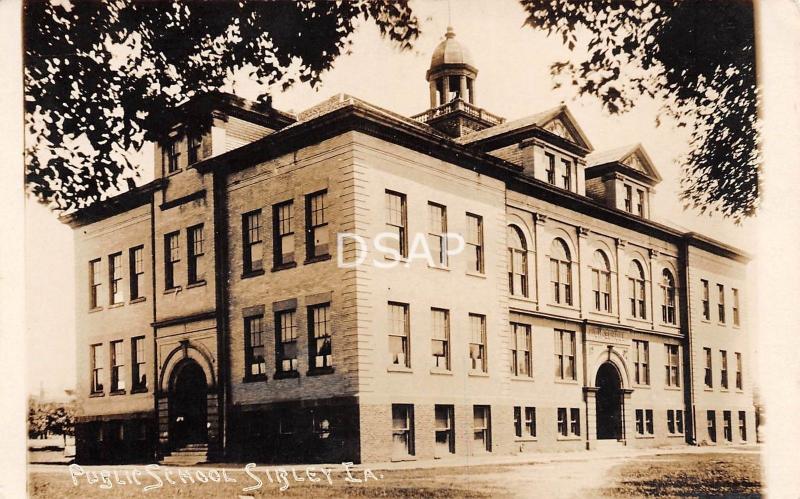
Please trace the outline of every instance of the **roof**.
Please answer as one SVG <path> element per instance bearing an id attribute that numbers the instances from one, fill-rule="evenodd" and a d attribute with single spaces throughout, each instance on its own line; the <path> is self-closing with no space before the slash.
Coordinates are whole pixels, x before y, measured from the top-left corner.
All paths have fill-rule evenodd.
<path id="1" fill-rule="evenodd" d="M 538 113 L 514 120 L 505 122 L 495 126 L 471 133 L 456 139 L 460 144 L 472 144 L 498 137 L 535 128 L 545 129 L 547 125 L 557 120 L 564 126 L 569 137 L 562 137 L 588 150 L 593 149 L 588 138 L 578 125 L 574 117 L 565 104 L 560 105 Z M 556 133 L 548 129 L 549 133 Z"/>
<path id="2" fill-rule="evenodd" d="M 593 153 L 586 157 L 587 165 L 586 172 L 589 179 L 603 174 L 610 170 L 618 171 L 654 183 L 660 182 L 662 178 L 649 155 L 640 143 L 636 143 L 604 151 Z"/>
<path id="3" fill-rule="evenodd" d="M 439 43 L 432 54 L 430 69 L 438 68 L 439 66 L 453 64 L 462 64 L 474 67 L 474 62 L 468 49 L 455 39 L 455 33 L 452 27 L 448 26 L 445 36 L 445 40 Z"/>

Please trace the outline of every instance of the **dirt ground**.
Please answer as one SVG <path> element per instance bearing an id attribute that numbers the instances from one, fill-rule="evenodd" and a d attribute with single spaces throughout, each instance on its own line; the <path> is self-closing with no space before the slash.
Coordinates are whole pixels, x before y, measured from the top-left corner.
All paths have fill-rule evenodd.
<path id="1" fill-rule="evenodd" d="M 759 451 L 694 449 L 690 452 L 667 452 L 629 453 L 606 455 L 595 453 L 574 453 L 541 457 L 534 463 L 477 464 L 470 466 L 439 466 L 420 469 L 374 469 L 370 477 L 360 467 L 350 474 L 361 482 L 348 481 L 342 466 L 331 466 L 330 480 L 317 469 L 311 468 L 317 482 L 310 482 L 303 467 L 285 468 L 287 479 L 283 483 L 277 474 L 280 468 L 257 467 L 246 474 L 242 466 L 227 466 L 226 476 L 229 481 L 189 480 L 187 476 L 199 471 L 207 477 L 211 468 L 187 468 L 182 480 L 176 468 L 159 467 L 156 472 L 162 483 L 160 487 L 144 492 L 145 485 L 159 485 L 140 465 L 140 486 L 129 480 L 134 466 L 85 467 L 88 476 L 77 477 L 79 485 L 74 485 L 68 467 L 61 465 L 31 465 L 29 480 L 29 495 L 34 498 L 123 497 L 230 497 L 237 498 L 260 497 L 307 497 L 324 498 L 385 497 L 444 498 L 517 497 L 522 498 L 651 497 L 760 497 L 761 480 Z M 87 479 L 103 470 L 110 471 L 109 488 L 100 488 L 103 482 L 88 483 Z M 170 484 L 164 475 L 168 470 L 175 484 Z M 120 481 L 129 483 L 121 486 L 113 475 L 115 470 Z M 251 475 L 256 475 L 263 484 L 257 489 L 258 483 Z"/>

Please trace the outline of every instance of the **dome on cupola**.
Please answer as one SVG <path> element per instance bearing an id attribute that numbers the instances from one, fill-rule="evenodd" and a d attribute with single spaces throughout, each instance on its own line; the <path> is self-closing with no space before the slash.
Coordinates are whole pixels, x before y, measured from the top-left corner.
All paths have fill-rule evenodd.
<path id="1" fill-rule="evenodd" d="M 455 39 L 455 33 L 452 27 L 448 26 L 446 31 L 445 38 L 434 50 L 431 60 L 430 70 L 434 71 L 444 65 L 466 65 L 474 68 L 474 62 L 468 49 Z"/>

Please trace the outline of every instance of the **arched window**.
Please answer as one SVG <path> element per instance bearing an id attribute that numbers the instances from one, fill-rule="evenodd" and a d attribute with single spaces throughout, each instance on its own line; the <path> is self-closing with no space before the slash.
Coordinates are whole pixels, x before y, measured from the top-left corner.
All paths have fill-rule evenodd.
<path id="1" fill-rule="evenodd" d="M 569 250 L 565 242 L 559 238 L 555 238 L 552 244 L 550 252 L 551 274 L 551 279 L 553 294 L 553 302 L 559 304 L 572 305 L 571 266 L 571 259 Z"/>
<path id="2" fill-rule="evenodd" d="M 603 251 L 598 250 L 594 253 L 592 273 L 592 280 L 595 309 L 597 311 L 610 313 L 612 311 L 611 302 L 611 276 L 609 260 Z"/>
<path id="3" fill-rule="evenodd" d="M 662 289 L 662 319 L 664 323 L 671 324 L 676 324 L 675 295 L 675 281 L 673 275 L 668 269 L 664 269 L 662 273 L 661 287 Z"/>
<path id="4" fill-rule="evenodd" d="M 524 236 L 518 227 L 511 225 L 507 227 L 508 261 L 508 270 L 509 290 L 510 294 L 521 296 L 528 297 L 528 276 L 527 247 Z"/>
<path id="5" fill-rule="evenodd" d="M 645 274 L 642 266 L 637 260 L 633 260 L 630 265 L 628 272 L 629 292 L 631 311 L 631 316 L 637 318 L 646 319 L 645 292 Z"/>

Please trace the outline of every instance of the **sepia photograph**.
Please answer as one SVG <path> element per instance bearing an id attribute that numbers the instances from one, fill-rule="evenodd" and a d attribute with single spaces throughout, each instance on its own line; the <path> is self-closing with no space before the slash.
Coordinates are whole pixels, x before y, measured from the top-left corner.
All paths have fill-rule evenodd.
<path id="1" fill-rule="evenodd" d="M 18 109 L 19 144 L 8 134 L 8 213 L 18 209 L 19 224 L 3 228 L 8 244 L 1 255 L 4 417 L 19 426 L 21 465 L 4 497 L 329 497 L 468 498 L 799 497 L 796 420 L 800 383 L 794 322 L 787 319 L 800 302 L 794 285 L 797 229 L 797 146 L 800 5 L 791 0 L 162 0 L 25 0 L 4 5 L 5 17 L 19 23 L 6 78 L 20 89 L 2 96 L 9 109 Z"/>

